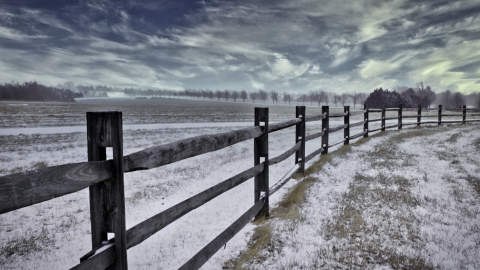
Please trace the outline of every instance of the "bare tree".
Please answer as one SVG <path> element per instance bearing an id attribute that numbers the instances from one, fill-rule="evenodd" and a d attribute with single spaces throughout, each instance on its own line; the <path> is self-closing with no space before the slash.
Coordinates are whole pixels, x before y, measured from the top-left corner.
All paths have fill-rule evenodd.
<path id="1" fill-rule="evenodd" d="M 316 96 L 315 92 L 312 91 L 308 93 L 308 97 L 311 103 L 311 105 L 313 105 L 313 101 L 315 101 L 315 94 Z"/>
<path id="2" fill-rule="evenodd" d="M 288 102 L 289 106 L 292 100 L 292 94 L 288 93 L 285 93 L 286 97 L 286 101 Z"/>
<path id="3" fill-rule="evenodd" d="M 251 92 L 249 95 L 249 96 L 252 101 L 252 103 L 255 103 L 255 100 L 259 98 L 259 94 L 256 92 Z"/>
<path id="4" fill-rule="evenodd" d="M 240 97 L 243 101 L 244 104 L 245 101 L 248 97 L 247 92 L 244 90 L 243 89 L 240 93 Z"/>
<path id="5" fill-rule="evenodd" d="M 361 106 L 364 105 L 365 102 L 367 98 L 367 94 L 365 93 L 358 93 L 358 101 Z"/>
<path id="6" fill-rule="evenodd" d="M 285 92 L 281 94 L 281 98 L 284 102 L 285 106 L 288 98 L 288 94 Z"/>
<path id="7" fill-rule="evenodd" d="M 348 94 L 345 93 L 341 95 L 341 100 L 342 106 L 346 106 L 345 105 L 347 102 L 349 98 L 350 100 L 351 96 Z"/>
<path id="8" fill-rule="evenodd" d="M 223 97 L 225 98 L 225 101 L 228 101 L 231 95 L 231 92 L 229 90 L 225 89 L 223 93 Z"/>
<path id="9" fill-rule="evenodd" d="M 265 105 L 265 101 L 268 99 L 268 95 L 267 92 L 263 90 L 259 90 L 258 92 L 259 98 Z"/>
<path id="10" fill-rule="evenodd" d="M 334 95 L 333 98 L 333 102 L 335 103 L 335 107 L 337 107 L 337 103 L 341 101 L 342 98 L 341 95 Z"/>
<path id="11" fill-rule="evenodd" d="M 308 98 L 307 94 L 303 94 L 300 96 L 300 100 L 304 103 L 302 104 L 305 105 L 305 101 L 306 102 Z"/>
<path id="12" fill-rule="evenodd" d="M 430 86 L 428 86 L 424 87 L 423 82 L 419 82 L 421 83 L 417 83 L 415 90 L 416 93 L 419 99 L 419 103 L 423 106 L 428 107 L 429 108 L 432 103 L 436 100 L 437 96 L 432 90 Z"/>
<path id="13" fill-rule="evenodd" d="M 232 92 L 232 98 L 234 101 L 235 103 L 236 101 L 239 97 L 240 96 L 239 92 L 235 90 L 235 91 Z"/>
<path id="14" fill-rule="evenodd" d="M 208 90 L 208 98 L 211 100 L 209 101 L 213 100 L 214 96 L 214 94 L 212 90 Z"/>
<path id="15" fill-rule="evenodd" d="M 271 91 L 270 94 L 271 100 L 272 98 L 272 103 L 274 104 L 278 104 L 278 99 L 279 93 L 275 91 Z"/>
<path id="16" fill-rule="evenodd" d="M 217 98 L 217 101 L 221 101 L 220 100 L 223 96 L 223 95 L 222 91 L 221 91 L 217 89 L 215 93 L 215 97 Z"/>

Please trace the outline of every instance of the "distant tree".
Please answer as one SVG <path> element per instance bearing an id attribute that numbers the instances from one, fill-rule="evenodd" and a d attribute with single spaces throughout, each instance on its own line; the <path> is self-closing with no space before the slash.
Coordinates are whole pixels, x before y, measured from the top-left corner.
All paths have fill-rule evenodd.
<path id="1" fill-rule="evenodd" d="M 345 93 L 341 95 L 341 99 L 340 102 L 342 103 L 342 107 L 343 105 L 344 107 L 347 102 L 351 97 L 351 95 Z"/>
<path id="2" fill-rule="evenodd" d="M 333 97 L 333 101 L 335 105 L 335 107 L 337 107 L 337 103 L 341 101 L 341 95 L 334 95 Z"/>
<path id="3" fill-rule="evenodd" d="M 400 94 L 403 100 L 403 107 L 408 108 L 414 108 L 418 107 L 419 103 L 421 106 L 421 101 L 419 96 L 418 96 L 413 88 L 409 88 L 405 90 Z"/>
<path id="4" fill-rule="evenodd" d="M 265 102 L 268 98 L 268 96 L 267 92 L 263 90 L 259 90 L 258 93 L 259 98 L 265 105 Z"/>
<path id="5" fill-rule="evenodd" d="M 271 100 L 272 98 L 272 103 L 274 104 L 278 104 L 279 93 L 275 91 L 271 91 L 270 94 Z"/>
<path id="6" fill-rule="evenodd" d="M 429 108 L 431 104 L 435 101 L 437 97 L 435 93 L 435 92 L 432 91 L 430 86 L 428 86 L 424 87 L 423 82 L 419 82 L 421 83 L 417 83 L 415 90 L 416 93 L 419 98 L 419 104 L 423 105 L 422 106 L 422 107 Z"/>
<path id="7" fill-rule="evenodd" d="M 475 95 L 476 96 L 475 101 L 475 108 L 477 108 L 477 110 L 480 110 L 480 93 Z"/>
<path id="8" fill-rule="evenodd" d="M 226 102 L 227 101 L 230 99 L 231 93 L 229 90 L 225 89 L 223 93 L 223 98 L 224 96 Z"/>
<path id="9" fill-rule="evenodd" d="M 312 91 L 308 93 L 308 97 L 311 103 L 312 106 L 313 104 L 313 102 L 316 101 L 316 93 Z"/>
<path id="10" fill-rule="evenodd" d="M 244 90 L 243 89 L 240 93 L 240 97 L 243 101 L 244 104 L 245 101 L 248 97 L 247 92 Z"/>
<path id="11" fill-rule="evenodd" d="M 384 90 L 381 88 L 377 89 L 376 89 L 371 93 L 369 95 L 365 101 L 365 104 L 370 108 L 382 108 L 384 104 L 387 108 L 395 108 L 399 106 L 399 104 L 406 104 L 403 100 L 401 95 L 397 92 L 396 91 L 390 92 L 388 89 Z"/>
<path id="12" fill-rule="evenodd" d="M 149 89 L 146 91 L 149 96 L 153 97 L 154 91 L 151 89 Z"/>
<path id="13" fill-rule="evenodd" d="M 223 96 L 223 92 L 217 89 L 215 93 L 215 97 L 217 98 L 217 101 L 221 101 L 220 100 Z"/>
<path id="14" fill-rule="evenodd" d="M 288 93 L 284 93 L 285 95 L 286 100 L 290 106 L 290 104 L 293 98 L 292 94 Z"/>
<path id="15" fill-rule="evenodd" d="M 239 97 L 240 95 L 238 91 L 234 90 L 232 93 L 232 98 L 234 101 L 235 103 L 236 101 Z"/>
<path id="16" fill-rule="evenodd" d="M 302 100 L 303 105 L 305 105 L 305 101 L 306 102 L 308 98 L 307 94 L 302 94 L 300 97 L 301 102 Z"/>
<path id="17" fill-rule="evenodd" d="M 84 95 L 78 92 L 74 92 L 68 89 L 58 89 L 53 87 L 49 87 L 39 84 L 34 81 L 30 82 L 25 82 L 22 84 L 16 83 L 18 82 L 7 83 L 3 85 L 0 84 L 0 100 L 12 100 L 35 101 L 48 101 L 71 102 L 75 102 L 74 98 L 83 97 Z"/>
<path id="18" fill-rule="evenodd" d="M 465 101 L 462 94 L 458 92 L 457 92 L 453 94 L 452 99 L 452 104 L 454 108 L 462 108 L 462 107 L 465 103 Z"/>
<path id="19" fill-rule="evenodd" d="M 255 100 L 259 98 L 259 94 L 256 92 L 251 92 L 249 95 L 249 96 L 252 101 L 252 103 L 255 103 Z"/>
<path id="20" fill-rule="evenodd" d="M 208 90 L 208 98 L 211 100 L 209 101 L 213 100 L 214 96 L 214 94 L 212 90 Z"/>
<path id="21" fill-rule="evenodd" d="M 365 101 L 367 97 L 367 94 L 365 93 L 358 93 L 358 102 L 360 105 L 364 105 Z"/>

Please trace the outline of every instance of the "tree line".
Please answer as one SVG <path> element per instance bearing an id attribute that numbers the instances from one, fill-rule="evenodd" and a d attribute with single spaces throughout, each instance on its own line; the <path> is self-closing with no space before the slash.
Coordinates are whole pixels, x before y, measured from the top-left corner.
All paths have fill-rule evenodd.
<path id="1" fill-rule="evenodd" d="M 34 81 L 29 82 L 25 82 L 21 84 L 12 82 L 10 83 L 0 84 L 0 100 L 32 101 L 45 101 L 68 102 L 75 102 L 74 98 L 83 97 L 83 94 L 74 92 L 68 89 L 60 89 L 53 87 L 48 87 L 44 85 L 38 83 Z"/>

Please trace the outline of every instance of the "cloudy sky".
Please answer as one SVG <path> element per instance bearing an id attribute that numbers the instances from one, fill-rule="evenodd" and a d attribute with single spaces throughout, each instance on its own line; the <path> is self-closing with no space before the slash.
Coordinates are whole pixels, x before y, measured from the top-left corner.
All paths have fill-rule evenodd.
<path id="1" fill-rule="evenodd" d="M 194 88 L 249 90 L 260 89 L 299 92 L 322 90 L 340 93 L 357 91 L 369 92 L 378 87 L 392 89 L 398 86 L 413 86 L 421 80 L 438 92 L 448 89 L 467 93 L 480 91 L 480 0 L 450 1 L 398 0 L 387 1 L 341 0 L 257 0 L 228 1 L 140 0 L 108 1 L 0 0 L 0 82 L 33 80 L 49 85 L 71 81 L 75 83 L 126 87 L 175 89 Z"/>

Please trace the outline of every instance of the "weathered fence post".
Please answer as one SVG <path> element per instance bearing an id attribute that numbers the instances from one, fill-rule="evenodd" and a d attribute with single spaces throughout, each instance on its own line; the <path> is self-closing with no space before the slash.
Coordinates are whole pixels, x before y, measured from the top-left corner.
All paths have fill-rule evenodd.
<path id="1" fill-rule="evenodd" d="M 344 117 L 344 124 L 348 126 L 344 129 L 344 145 L 345 145 L 349 144 L 350 128 L 349 123 L 350 125 L 349 115 L 350 117 L 350 111 L 349 106 L 344 106 L 344 111 L 346 114 Z"/>
<path id="2" fill-rule="evenodd" d="M 324 133 L 322 137 L 322 146 L 323 150 L 322 154 L 326 154 L 328 153 L 329 129 L 329 106 L 322 106 L 322 114 L 326 116 L 324 117 L 326 118 L 322 119 L 322 129 Z"/>
<path id="3" fill-rule="evenodd" d="M 366 132 L 363 137 L 366 138 L 368 137 L 368 127 L 369 129 L 368 120 L 369 116 L 368 112 L 368 108 L 366 104 L 364 104 L 364 112 L 365 110 L 364 115 L 364 131 Z"/>
<path id="4" fill-rule="evenodd" d="M 438 110 L 438 125 L 441 125 L 442 121 L 442 105 L 439 105 Z"/>
<path id="5" fill-rule="evenodd" d="M 305 170 L 305 143 L 306 125 L 305 127 L 306 119 L 306 107 L 304 106 L 296 106 L 296 118 L 299 118 L 301 116 L 302 121 L 296 125 L 296 137 L 295 144 L 296 144 L 301 141 L 301 145 L 300 148 L 296 151 L 295 156 L 295 164 L 301 163 L 300 164 L 300 172 L 303 174 Z"/>
<path id="6" fill-rule="evenodd" d="M 422 112 L 421 107 L 421 106 L 419 103 L 418 107 L 417 122 L 417 126 L 420 126 L 421 118 L 421 110 Z"/>
<path id="7" fill-rule="evenodd" d="M 381 131 L 384 132 L 385 130 L 385 121 L 386 109 L 385 111 L 386 107 L 384 103 L 383 105 L 381 115 L 382 120 L 381 121 Z"/>
<path id="8" fill-rule="evenodd" d="M 403 114 L 402 116 L 403 112 L 403 104 L 399 104 L 398 117 L 398 128 L 399 130 L 402 129 L 402 120 Z"/>
<path id="9" fill-rule="evenodd" d="M 461 123 L 466 123 L 466 105 L 463 105 L 463 119 L 462 117 L 463 122 Z"/>
<path id="10" fill-rule="evenodd" d="M 123 144 L 122 121 L 122 112 L 116 111 L 110 112 L 86 112 L 87 123 L 88 161 L 95 161 L 106 160 L 106 147 L 113 147 L 113 178 L 89 187 L 92 241 L 92 249 L 96 249 L 107 241 L 108 233 L 115 233 L 115 262 L 108 269 L 127 270 L 127 250 L 126 239 L 125 206 L 123 164 Z"/>
<path id="11" fill-rule="evenodd" d="M 259 175 L 255 176 L 254 185 L 254 201 L 255 203 L 259 201 L 263 191 L 265 198 L 265 204 L 263 208 L 260 212 L 256 217 L 257 218 L 263 215 L 265 216 L 269 216 L 269 179 L 268 144 L 268 132 L 269 112 L 269 108 L 255 107 L 255 120 L 254 126 L 260 126 L 260 122 L 264 122 L 264 134 L 254 139 L 254 164 L 255 166 L 261 163 L 261 157 L 265 158 L 264 159 L 264 169 Z"/>

